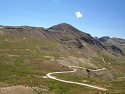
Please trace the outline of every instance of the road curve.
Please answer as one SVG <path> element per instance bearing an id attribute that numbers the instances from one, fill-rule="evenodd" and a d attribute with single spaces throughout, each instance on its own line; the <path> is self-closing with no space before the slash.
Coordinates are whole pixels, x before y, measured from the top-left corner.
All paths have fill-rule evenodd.
<path id="1" fill-rule="evenodd" d="M 77 66 L 69 66 L 71 68 L 75 69 L 73 71 L 63 71 L 63 72 L 51 72 L 51 73 L 49 73 L 46 76 L 51 79 L 56 80 L 61 82 L 65 82 L 65 83 L 77 84 L 77 85 L 86 86 L 91 88 L 94 88 L 99 90 L 108 90 L 104 88 L 98 87 L 97 86 L 89 85 L 89 84 L 79 83 L 79 82 L 66 81 L 66 80 L 59 79 L 54 76 L 52 76 L 53 74 L 60 74 L 60 73 L 72 73 L 78 71 L 75 68 L 82 68 Z M 74 67 L 76 67 L 74 68 Z"/>
<path id="2" fill-rule="evenodd" d="M 100 69 L 95 70 L 89 69 L 91 71 L 98 71 L 105 70 L 105 68 L 102 68 Z"/>

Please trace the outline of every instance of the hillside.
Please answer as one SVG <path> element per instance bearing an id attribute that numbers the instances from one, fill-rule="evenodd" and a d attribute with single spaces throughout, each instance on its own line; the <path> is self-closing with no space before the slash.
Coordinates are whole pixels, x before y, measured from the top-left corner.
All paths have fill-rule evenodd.
<path id="1" fill-rule="evenodd" d="M 112 38 L 104 36 L 105 37 L 103 37 L 96 39 L 108 48 L 110 52 L 113 52 L 111 53 L 117 56 L 119 56 L 121 53 L 121 55 L 125 55 L 124 52 L 125 54 L 125 47 L 124 49 L 125 43 L 125 39 L 116 38 Z"/>
<path id="2" fill-rule="evenodd" d="M 19 86 L 21 85 L 31 87 L 35 87 L 40 88 L 40 92 L 44 92 L 44 94 L 83 94 L 83 90 L 87 94 L 97 94 L 100 92 L 105 93 L 102 91 L 83 86 L 68 84 L 61 82 L 56 81 L 48 78 L 46 78 L 46 74 L 50 72 L 63 71 L 69 71 L 73 69 L 68 66 L 77 66 L 82 67 L 82 69 L 76 68 L 78 70 L 74 73 L 66 74 L 55 74 L 55 76 L 61 79 L 66 80 L 83 83 L 104 87 L 108 89 L 107 93 L 125 93 L 125 88 L 123 83 L 125 82 L 124 78 L 125 76 L 125 69 L 124 71 L 125 63 L 125 41 L 124 39 L 105 37 L 95 39 L 91 35 L 81 31 L 70 25 L 66 23 L 60 23 L 62 24 L 55 25 L 49 28 L 38 27 L 24 26 L 0 26 L 0 72 L 1 76 L 0 81 L 0 86 L 3 90 L 4 87 Z M 105 69 L 100 71 L 92 71 L 100 69 Z M 33 92 L 39 92 L 37 89 Z"/>

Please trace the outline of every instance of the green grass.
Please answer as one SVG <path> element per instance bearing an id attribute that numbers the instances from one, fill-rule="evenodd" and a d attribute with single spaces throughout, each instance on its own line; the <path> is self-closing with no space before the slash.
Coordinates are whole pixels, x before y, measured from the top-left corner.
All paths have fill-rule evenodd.
<path id="1" fill-rule="evenodd" d="M 101 87 L 108 89 L 108 91 L 106 91 L 114 94 L 118 94 L 117 93 L 120 94 L 124 94 L 125 90 L 125 82 L 124 84 L 125 81 L 111 80 L 113 81 L 109 80 L 106 80 L 100 79 L 93 77 L 88 77 L 82 76 L 84 77 L 79 77 L 79 76 L 75 74 L 70 74 L 72 73 L 68 74 L 69 73 L 65 74 L 56 74 L 55 76 L 58 78 L 65 80 L 72 81 L 76 81 L 77 82 L 89 84 Z M 87 81 L 88 82 L 83 82 L 83 81 Z M 114 93 L 115 91 L 116 93 Z"/>
<path id="2" fill-rule="evenodd" d="M 104 67 L 113 75 L 114 75 L 115 79 L 116 78 L 124 76 L 125 70 L 124 69 L 125 63 L 123 58 L 118 58 L 111 56 L 113 57 L 105 56 L 107 55 L 102 55 L 99 57 L 93 57 L 91 60 L 91 62 L 97 65 L 97 66 Z M 104 60 L 100 57 L 103 57 L 105 61 L 105 62 L 102 61 Z"/>
<path id="3" fill-rule="evenodd" d="M 28 40 L 27 39 L 28 45 L 26 45 L 26 43 L 20 39 L 20 42 L 17 42 L 12 39 L 17 36 L 12 36 L 9 38 L 13 41 L 7 42 L 5 42 L 5 37 L 1 36 L 0 39 L 0 81 L 5 83 L 9 85 L 20 85 L 37 86 L 39 87 L 44 86 L 50 90 L 51 91 L 55 92 L 55 94 L 99 94 L 99 92 L 103 92 L 98 90 L 82 86 L 64 83 L 56 81 L 50 79 L 38 78 L 46 75 L 46 73 L 55 71 L 59 71 L 70 70 L 66 67 L 63 67 L 54 62 L 49 62 L 50 59 L 44 57 L 47 56 L 52 56 L 56 59 L 59 59 L 59 57 L 71 55 L 76 52 L 77 52 L 77 50 L 71 49 L 71 52 L 67 52 L 61 51 L 61 50 L 57 48 L 63 46 L 56 43 L 44 42 Z M 109 88 L 112 92 L 116 90 L 118 92 L 124 92 L 125 88 L 124 83 L 125 81 L 104 81 L 101 79 L 96 78 L 92 77 L 89 78 L 84 76 L 79 76 L 75 74 L 60 74 L 56 75 L 58 78 L 67 80 L 72 81 L 83 82 L 83 80 L 88 80 L 85 83 L 99 86 Z M 103 55 L 102 57 L 104 58 L 106 62 L 113 62 L 112 66 L 110 66 L 106 64 L 104 64 L 102 59 L 95 57 L 92 59 L 94 64 L 100 65 L 100 61 L 101 63 L 102 61 L 101 65 L 107 68 L 108 69 L 112 69 L 117 70 L 114 72 L 116 77 L 120 77 L 121 75 L 119 72 L 122 73 L 122 72 L 125 73 L 124 68 L 125 64 L 119 64 L 117 60 Z M 60 49 L 64 49 L 67 51 L 66 46 Z M 75 56 L 79 57 L 79 55 L 77 54 L 73 56 Z M 117 74 L 116 71 L 118 71 L 118 72 Z M 110 91 L 105 91 L 108 92 Z"/>
<path id="4" fill-rule="evenodd" d="M 52 80 L 49 80 L 50 84 L 49 85 L 49 90 L 53 91 L 57 94 L 99 94 L 99 92 L 109 92 L 107 91 L 102 91 L 94 89 L 89 88 L 84 86 L 82 86 L 71 84 L 60 82 Z"/>

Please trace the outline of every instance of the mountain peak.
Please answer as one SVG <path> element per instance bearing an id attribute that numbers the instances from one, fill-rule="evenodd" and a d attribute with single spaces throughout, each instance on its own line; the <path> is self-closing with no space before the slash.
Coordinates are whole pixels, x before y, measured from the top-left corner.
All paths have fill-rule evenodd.
<path id="1" fill-rule="evenodd" d="M 58 30 L 66 31 L 70 32 L 73 31 L 71 32 L 75 31 L 74 32 L 79 30 L 77 29 L 71 25 L 66 23 L 60 23 L 62 24 L 58 24 L 49 28 L 49 29 Z"/>
<path id="2" fill-rule="evenodd" d="M 105 42 L 109 39 L 111 38 L 108 36 L 104 36 L 98 39 L 100 42 Z"/>

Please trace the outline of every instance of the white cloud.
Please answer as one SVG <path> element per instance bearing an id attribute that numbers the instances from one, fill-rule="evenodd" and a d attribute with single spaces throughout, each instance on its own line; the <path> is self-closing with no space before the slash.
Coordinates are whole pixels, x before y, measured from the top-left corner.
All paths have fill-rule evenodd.
<path id="1" fill-rule="evenodd" d="M 82 17 L 82 12 L 81 14 L 78 10 L 78 12 L 75 12 L 76 17 L 78 18 Z"/>

